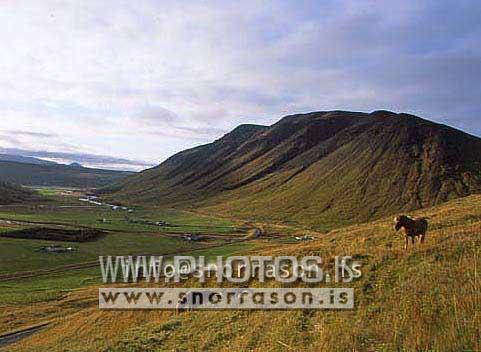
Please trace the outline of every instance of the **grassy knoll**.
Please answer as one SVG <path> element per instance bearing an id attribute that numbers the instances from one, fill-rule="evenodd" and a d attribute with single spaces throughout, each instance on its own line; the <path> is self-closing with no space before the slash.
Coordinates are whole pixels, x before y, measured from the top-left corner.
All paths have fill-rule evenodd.
<path id="1" fill-rule="evenodd" d="M 48 302 L 40 303 L 30 311 L 22 311 L 23 322 L 32 322 L 40 316 L 50 316 L 54 307 L 63 306 L 65 312 L 57 323 L 9 347 L 9 351 L 65 351 L 150 351 L 173 350 L 252 350 L 275 351 L 287 350 L 322 351 L 480 351 L 481 316 L 479 312 L 481 285 L 479 275 L 481 247 L 481 196 L 471 196 L 417 212 L 416 215 L 429 216 L 431 225 L 425 245 L 403 250 L 403 236 L 393 233 L 391 217 L 372 222 L 330 231 L 323 239 L 301 243 L 271 246 L 257 249 L 247 248 L 247 252 L 268 255 L 320 255 L 326 260 L 331 260 L 336 255 L 354 255 L 362 264 L 363 278 L 345 286 L 355 287 L 356 308 L 350 311 L 236 311 L 186 312 L 176 316 L 172 312 L 150 311 L 105 312 L 99 310 L 95 299 L 97 292 L 95 287 L 80 290 L 67 294 L 54 304 Z M 16 311 L 15 305 L 4 308 L 0 322 L 10 324 L 9 315 Z M 75 312 L 68 312 L 74 305 Z"/>

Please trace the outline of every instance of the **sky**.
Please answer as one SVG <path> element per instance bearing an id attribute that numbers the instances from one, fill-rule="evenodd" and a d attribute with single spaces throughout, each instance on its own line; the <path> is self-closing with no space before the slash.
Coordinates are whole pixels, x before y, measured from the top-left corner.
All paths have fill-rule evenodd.
<path id="1" fill-rule="evenodd" d="M 0 7 L 0 152 L 35 156 L 61 162 L 80 162 L 87 166 L 134 170 L 144 169 L 157 164 L 178 151 L 215 140 L 241 123 L 271 124 L 288 114 L 322 110 L 372 111 L 381 109 L 411 113 L 481 136 L 481 1 L 329 1 L 195 1 L 106 0 L 100 1 L 2 0 Z"/>

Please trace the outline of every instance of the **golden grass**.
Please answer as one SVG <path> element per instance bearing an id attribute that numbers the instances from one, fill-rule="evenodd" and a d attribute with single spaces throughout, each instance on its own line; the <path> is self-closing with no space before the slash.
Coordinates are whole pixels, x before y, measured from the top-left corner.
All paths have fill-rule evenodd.
<path id="1" fill-rule="evenodd" d="M 259 250 L 263 255 L 318 255 L 330 260 L 336 255 L 355 255 L 362 264 L 363 277 L 352 284 L 355 289 L 356 308 L 351 311 L 198 311 L 183 313 L 177 316 L 171 312 L 151 311 L 107 312 L 96 308 L 97 288 L 90 288 L 71 293 L 58 302 L 50 302 L 29 308 L 6 308 L 0 315 L 0 323 L 4 323 L 13 316 L 21 316 L 23 321 L 31 324 L 42 319 L 56 318 L 56 324 L 10 347 L 9 351 L 194 351 L 204 350 L 227 351 L 474 351 L 481 351 L 481 285 L 479 276 L 481 244 L 481 195 L 455 200 L 440 206 L 419 211 L 415 215 L 430 216 L 430 229 L 426 244 L 404 251 L 402 236 L 391 231 L 391 217 L 371 223 L 356 225 L 332 231 L 317 240 L 291 245 L 281 245 Z"/>

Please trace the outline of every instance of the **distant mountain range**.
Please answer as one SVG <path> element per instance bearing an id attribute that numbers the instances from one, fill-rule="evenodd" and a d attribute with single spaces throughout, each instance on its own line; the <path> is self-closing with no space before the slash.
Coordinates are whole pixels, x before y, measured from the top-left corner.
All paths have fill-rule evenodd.
<path id="1" fill-rule="evenodd" d="M 107 170 L 90 168 L 86 168 L 77 163 L 66 165 L 47 162 L 43 163 L 39 159 L 20 157 L 21 162 L 5 161 L 0 160 L 0 181 L 14 183 L 29 186 L 53 186 L 62 187 L 93 188 L 102 187 L 118 181 L 126 177 L 135 174 L 132 172 Z M 32 159 L 34 159 L 33 162 L 26 162 Z"/>
<path id="2" fill-rule="evenodd" d="M 193 207 L 217 213 L 253 219 L 266 219 L 306 224 L 315 227 L 329 228 L 343 224 L 367 220 L 396 212 L 407 211 L 440 203 L 453 198 L 481 192 L 481 139 L 444 125 L 439 124 L 408 114 L 379 111 L 368 113 L 337 111 L 327 111 L 286 116 L 272 126 L 242 125 L 214 142 L 178 153 L 156 167 L 126 178 L 110 188 L 110 197 L 131 202 L 154 204 L 162 206 Z"/>
<path id="3" fill-rule="evenodd" d="M 77 162 L 73 162 L 69 164 L 61 164 L 53 161 L 32 157 L 14 154 L 6 154 L 0 153 L 0 161 L 5 161 L 22 163 L 38 165 L 67 165 L 71 167 L 82 168 L 84 166 Z"/>
<path id="4" fill-rule="evenodd" d="M 44 160 L 32 157 L 28 157 L 20 155 L 4 154 L 0 154 L 0 161 L 6 161 L 23 163 L 39 165 L 56 165 L 57 163 L 52 161 Z"/>

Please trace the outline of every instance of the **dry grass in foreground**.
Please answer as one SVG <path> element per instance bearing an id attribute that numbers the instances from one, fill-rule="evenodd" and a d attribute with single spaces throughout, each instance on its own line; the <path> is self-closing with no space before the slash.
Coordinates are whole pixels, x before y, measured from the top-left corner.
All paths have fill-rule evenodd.
<path id="1" fill-rule="evenodd" d="M 33 308 L 29 316 L 48 315 L 48 309 L 57 309 L 55 304 L 68 307 L 52 326 L 10 347 L 9 351 L 183 351 L 191 350 L 242 351 L 252 350 L 273 351 L 481 351 L 481 285 L 479 277 L 481 242 L 481 196 L 470 196 L 433 208 L 418 211 L 415 215 L 429 216 L 431 225 L 426 244 L 404 252 L 402 236 L 392 231 L 391 217 L 374 222 L 331 231 L 321 239 L 300 244 L 280 246 L 261 253 L 269 255 L 319 255 L 327 259 L 339 255 L 354 255 L 363 263 L 363 277 L 354 283 L 357 308 L 351 311 L 239 311 L 187 312 L 177 316 L 170 312 L 150 311 L 109 312 L 99 311 L 95 301 L 97 290 L 93 288 L 72 293 L 59 302 L 53 302 Z M 4 322 L 7 314 L 3 312 L 0 322 Z"/>

